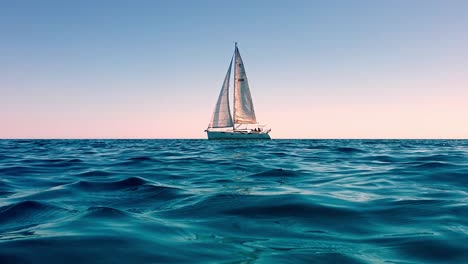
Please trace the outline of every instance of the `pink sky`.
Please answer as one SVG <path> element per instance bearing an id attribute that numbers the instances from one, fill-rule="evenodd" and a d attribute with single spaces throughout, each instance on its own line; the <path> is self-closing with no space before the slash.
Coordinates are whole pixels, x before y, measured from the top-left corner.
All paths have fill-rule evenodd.
<path id="1" fill-rule="evenodd" d="M 180 5 L 170 2 L 149 1 L 139 4 L 92 1 L 86 5 L 69 1 L 49 3 L 25 4 L 21 1 L 11 1 L 2 5 L 0 18 L 0 138 L 206 138 L 204 130 L 208 124 L 234 48 L 233 41 L 237 41 L 246 69 L 258 121 L 269 124 L 272 138 L 468 138 L 468 1 L 393 1 L 309 1 L 293 4 L 286 1 L 278 1 L 265 5 L 260 2 L 219 3 L 197 2 Z"/>

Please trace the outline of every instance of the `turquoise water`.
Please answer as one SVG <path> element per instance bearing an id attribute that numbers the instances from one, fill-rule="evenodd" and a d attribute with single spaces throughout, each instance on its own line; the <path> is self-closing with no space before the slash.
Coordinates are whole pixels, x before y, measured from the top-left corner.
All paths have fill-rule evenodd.
<path id="1" fill-rule="evenodd" d="M 282 140 L 260 141 L 154 140 L 0 140 L 0 263 L 468 263 L 468 140 Z"/>

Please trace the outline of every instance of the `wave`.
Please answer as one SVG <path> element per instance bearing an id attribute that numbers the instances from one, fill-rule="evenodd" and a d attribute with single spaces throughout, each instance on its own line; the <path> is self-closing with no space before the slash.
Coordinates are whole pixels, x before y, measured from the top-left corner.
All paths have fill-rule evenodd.
<path id="1" fill-rule="evenodd" d="M 412 168 L 417 169 L 434 169 L 445 168 L 443 169 L 449 168 L 453 168 L 458 167 L 454 164 L 453 164 L 445 162 L 428 162 L 424 163 L 412 166 Z"/>
<path id="2" fill-rule="evenodd" d="M 83 217 L 90 218 L 108 218 L 112 219 L 121 218 L 128 218 L 129 214 L 120 210 L 114 208 L 101 206 L 96 206 L 98 207 L 88 207 L 87 211 Z"/>
<path id="3" fill-rule="evenodd" d="M 40 169 L 28 166 L 10 166 L 12 167 L 0 168 L 0 174 L 3 174 L 9 176 L 19 176 L 32 174 L 37 173 L 42 171 Z"/>
<path id="4" fill-rule="evenodd" d="M 231 215 L 253 218 L 258 217 L 282 217 L 305 218 L 309 219 L 320 218 L 320 220 L 327 219 L 332 220 L 343 217 L 350 217 L 359 218 L 357 213 L 350 210 L 337 207 L 316 205 L 308 203 L 286 203 L 278 205 L 272 205 L 268 204 L 259 206 L 248 206 L 237 208 L 224 210 L 223 213 Z"/>
<path id="5" fill-rule="evenodd" d="M 364 152 L 364 151 L 358 148 L 346 147 L 339 147 L 335 149 L 337 150 L 336 151 L 344 153 L 360 153 Z"/>
<path id="6" fill-rule="evenodd" d="M 464 244 L 468 231 L 466 196 L 468 183 L 468 141 L 434 140 L 281 140 L 261 141 L 145 140 L 0 140 L 0 263 L 62 263 L 64 259 L 72 263 L 96 262 L 111 263 L 194 263 L 288 263 L 465 263 L 467 258 L 468 246 Z"/>
<path id="7" fill-rule="evenodd" d="M 80 173 L 75 176 L 80 177 L 84 177 L 101 176 L 109 176 L 113 175 L 113 173 L 99 170 L 90 170 L 92 171 L 88 171 Z"/>
<path id="8" fill-rule="evenodd" d="M 134 157 L 128 159 L 131 161 L 149 161 L 154 160 L 150 157 L 145 156 L 142 156 L 138 157 Z"/>
<path id="9" fill-rule="evenodd" d="M 139 177 L 130 177 L 125 179 L 117 181 L 90 181 L 82 180 L 71 184 L 68 186 L 84 191 L 108 191 L 129 190 L 133 190 L 143 186 L 150 183 L 149 181 Z"/>
<path id="10" fill-rule="evenodd" d="M 22 228 L 51 222 L 59 218 L 62 218 L 69 215 L 72 211 L 42 202 L 34 201 L 23 201 L 17 203 L 11 204 L 0 208 L 0 230 L 5 229 L 12 230 L 10 229 Z"/>
<path id="11" fill-rule="evenodd" d="M 199 217 L 203 218 L 215 215 L 228 215 L 247 218 L 283 218 L 287 217 L 306 220 L 314 220 L 319 222 L 340 220 L 344 217 L 350 217 L 364 220 L 364 216 L 357 212 L 348 208 L 333 206 L 326 206 L 312 203 L 306 199 L 299 195 L 277 195 L 273 196 L 228 194 L 218 194 L 207 197 L 202 200 L 192 204 L 173 210 L 166 211 L 165 214 L 178 216 L 183 215 L 191 215 L 191 217 Z"/>
<path id="12" fill-rule="evenodd" d="M 248 177 L 294 177 L 300 175 L 299 173 L 295 172 L 296 171 L 281 169 L 273 169 L 259 173 L 253 174 Z"/>

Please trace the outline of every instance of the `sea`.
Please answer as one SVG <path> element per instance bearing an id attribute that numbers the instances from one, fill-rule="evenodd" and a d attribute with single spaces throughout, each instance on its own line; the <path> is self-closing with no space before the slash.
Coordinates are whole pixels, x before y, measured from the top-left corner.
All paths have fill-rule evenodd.
<path id="1" fill-rule="evenodd" d="M 321 140 L 213 141 L 196 139 L 190 140 L 0 140 L 0 263 L 301 263 L 468 263 L 468 140 Z"/>

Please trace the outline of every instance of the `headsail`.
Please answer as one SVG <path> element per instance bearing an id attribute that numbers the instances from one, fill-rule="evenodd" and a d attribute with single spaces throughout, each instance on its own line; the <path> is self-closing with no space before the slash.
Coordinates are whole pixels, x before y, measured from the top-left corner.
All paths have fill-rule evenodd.
<path id="1" fill-rule="evenodd" d="M 234 124 L 256 124 L 256 118 L 251 96 L 247 78 L 243 62 L 236 44 L 235 51 L 235 58 L 234 81 Z"/>
<path id="2" fill-rule="evenodd" d="M 233 123 L 229 103 L 229 83 L 231 71 L 232 63 L 232 59 L 230 64 L 217 101 L 209 126 L 209 128 L 214 128 L 233 127 Z"/>

